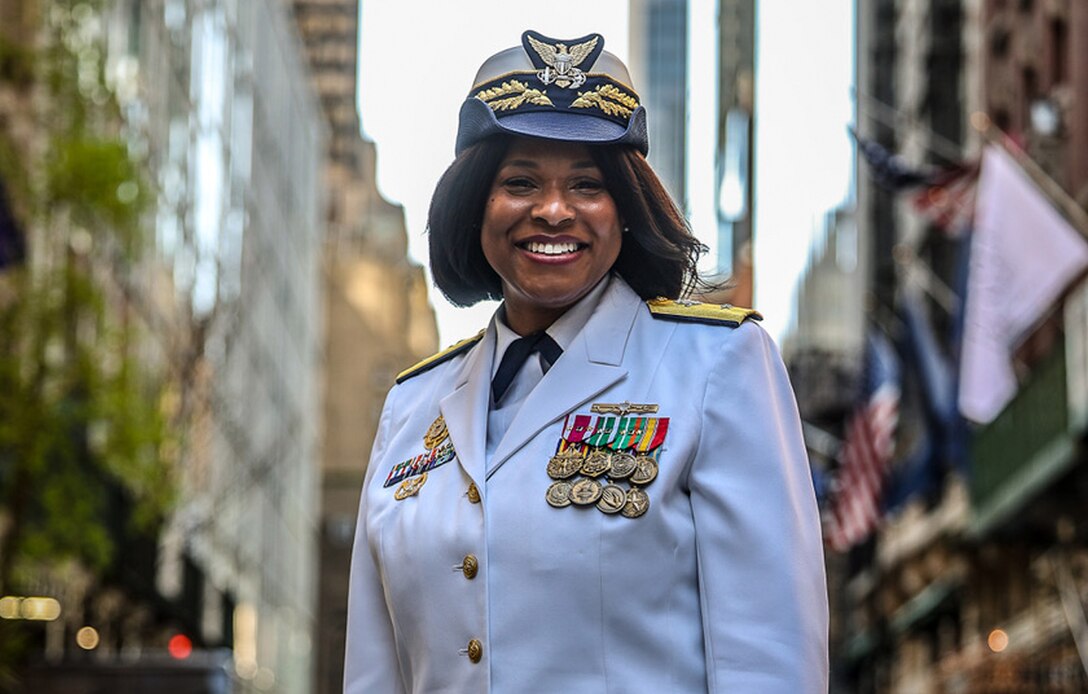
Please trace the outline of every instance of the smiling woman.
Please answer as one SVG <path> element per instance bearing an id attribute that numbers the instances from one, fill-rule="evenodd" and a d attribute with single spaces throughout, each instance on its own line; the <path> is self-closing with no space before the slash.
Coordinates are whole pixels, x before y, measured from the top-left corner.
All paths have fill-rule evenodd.
<path id="1" fill-rule="evenodd" d="M 520 336 L 544 330 L 587 293 L 610 271 L 620 252 L 622 230 L 615 203 L 605 187 L 601 173 L 584 145 L 517 138 L 498 169 L 482 219 L 481 244 L 486 260 L 501 278 L 507 323 Z"/>
<path id="2" fill-rule="evenodd" d="M 703 246 L 691 233 L 685 220 L 642 154 L 630 145 L 571 145 L 582 152 L 581 164 L 596 166 L 591 176 L 611 200 L 625 239 L 610 270 L 624 279 L 641 298 L 676 297 L 702 286 L 694 268 Z M 468 306 L 486 299 L 504 299 L 503 279 L 484 252 L 481 236 L 481 222 L 490 203 L 495 200 L 501 167 L 517 161 L 539 165 L 534 157 L 507 156 L 513 144 L 543 152 L 557 152 L 566 142 L 494 134 L 463 150 L 439 181 L 432 200 L 428 221 L 431 267 L 438 288 L 457 306 Z M 584 190 L 589 181 L 579 183 Z"/>
<path id="3" fill-rule="evenodd" d="M 460 306 L 495 297 L 503 302 L 484 332 L 401 373 L 386 402 L 364 485 L 352 562 L 345 692 L 704 692 L 817 693 L 827 688 L 827 607 L 818 519 L 797 411 L 781 359 L 753 310 L 702 304 L 682 298 L 699 282 L 694 266 L 701 247 L 647 162 L 645 114 L 623 64 L 605 50 L 600 34 L 562 41 L 526 31 L 520 45 L 486 60 L 461 110 L 456 158 L 439 182 L 428 214 L 432 271 L 440 290 Z"/>

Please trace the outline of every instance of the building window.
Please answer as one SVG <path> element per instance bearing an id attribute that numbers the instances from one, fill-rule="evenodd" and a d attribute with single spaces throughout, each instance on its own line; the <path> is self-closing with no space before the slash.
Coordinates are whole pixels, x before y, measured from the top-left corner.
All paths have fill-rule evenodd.
<path id="1" fill-rule="evenodd" d="M 990 36 L 990 49 L 991 57 L 998 59 L 1004 58 L 1008 53 L 1010 40 L 1009 31 L 1003 26 L 997 26 L 992 29 Z"/>
<path id="2" fill-rule="evenodd" d="M 1023 67 L 1021 75 L 1021 105 L 1023 112 L 1021 115 L 1021 122 L 1026 128 L 1031 122 L 1031 118 L 1030 109 L 1032 104 L 1039 95 L 1039 90 L 1037 73 L 1035 69 L 1031 67 Z"/>
<path id="3" fill-rule="evenodd" d="M 1065 21 L 1059 18 L 1053 18 L 1050 23 L 1051 66 L 1050 73 L 1052 84 L 1063 84 L 1067 78 L 1067 29 Z"/>

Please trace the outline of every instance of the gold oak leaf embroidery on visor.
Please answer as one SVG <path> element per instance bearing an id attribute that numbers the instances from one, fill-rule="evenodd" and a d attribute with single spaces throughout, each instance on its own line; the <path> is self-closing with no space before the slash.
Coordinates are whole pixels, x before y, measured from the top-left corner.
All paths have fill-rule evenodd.
<path id="1" fill-rule="evenodd" d="M 529 88 L 526 84 L 517 80 L 509 80 L 496 87 L 480 91 L 475 96 L 485 102 L 495 111 L 503 111 L 516 109 L 527 103 L 537 105 L 554 106 L 552 102 L 543 91 Z"/>
<path id="2" fill-rule="evenodd" d="M 604 84 L 591 91 L 580 92 L 578 96 L 571 104 L 571 108 L 597 108 L 608 115 L 629 118 L 639 104 L 637 99 L 610 84 Z"/>

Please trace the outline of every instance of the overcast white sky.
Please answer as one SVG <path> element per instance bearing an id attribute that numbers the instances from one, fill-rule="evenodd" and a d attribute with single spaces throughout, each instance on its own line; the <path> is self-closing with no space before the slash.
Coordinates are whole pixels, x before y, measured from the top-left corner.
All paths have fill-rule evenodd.
<path id="1" fill-rule="evenodd" d="M 426 266 L 425 214 L 437 179 L 452 160 L 458 110 L 479 65 L 489 55 L 519 43 L 522 30 L 531 28 L 554 37 L 574 37 L 596 32 L 605 36 L 607 50 L 628 60 L 627 0 L 551 0 L 534 4 L 481 0 L 438 2 L 419 0 L 363 0 L 361 23 L 361 106 L 364 134 L 378 144 L 378 187 L 386 198 L 405 205 L 411 257 Z M 763 0 L 758 42 L 756 216 L 756 306 L 766 315 L 765 326 L 778 338 L 789 320 L 794 284 L 804 264 L 814 223 L 846 196 L 851 156 L 845 128 L 850 116 L 849 88 L 851 73 L 850 0 Z M 495 307 L 491 304 L 455 310 L 436 291 L 431 291 L 443 346 L 482 328 Z"/>

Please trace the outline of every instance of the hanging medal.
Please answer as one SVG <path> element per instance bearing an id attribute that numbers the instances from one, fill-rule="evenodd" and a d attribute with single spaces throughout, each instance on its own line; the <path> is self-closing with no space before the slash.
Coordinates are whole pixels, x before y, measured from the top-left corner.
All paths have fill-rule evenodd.
<path id="1" fill-rule="evenodd" d="M 659 450 L 664 441 L 668 430 L 669 418 L 656 418 L 652 430 L 648 430 L 634 446 L 636 468 L 630 476 L 631 483 L 641 485 L 648 485 L 656 478 L 659 470 L 658 464 Z"/>
<path id="2" fill-rule="evenodd" d="M 572 444 L 562 439 L 558 445 L 556 453 L 549 459 L 547 470 L 549 477 L 560 480 L 569 478 L 578 472 L 582 466 L 583 454 L 578 444 Z"/>
<path id="3" fill-rule="evenodd" d="M 659 411 L 656 404 L 625 404 L 600 403 L 592 405 L 591 414 L 570 413 L 564 421 L 561 438 L 547 466 L 547 473 L 553 480 L 546 492 L 546 500 L 552 507 L 561 508 L 572 505 L 582 507 L 594 506 L 603 513 L 635 518 L 647 514 L 651 501 L 643 487 L 653 482 L 658 476 L 660 451 L 668 430 L 668 418 L 649 416 Z"/>

